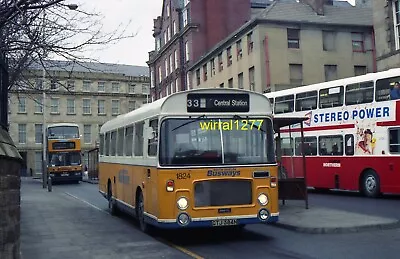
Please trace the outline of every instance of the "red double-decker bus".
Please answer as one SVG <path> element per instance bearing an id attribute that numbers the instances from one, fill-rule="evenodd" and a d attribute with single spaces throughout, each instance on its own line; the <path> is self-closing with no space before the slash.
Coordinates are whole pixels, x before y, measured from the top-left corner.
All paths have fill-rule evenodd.
<path id="1" fill-rule="evenodd" d="M 400 99 L 400 68 L 386 71 L 294 88 L 265 94 L 272 103 L 275 117 L 286 116 L 304 116 L 309 118 L 304 124 L 306 166 L 308 186 L 318 189 L 334 189 L 358 191 L 369 197 L 376 197 L 382 193 L 400 193 Z M 282 163 L 283 171 L 287 176 L 296 177 L 303 175 L 301 149 L 300 129 L 299 125 L 281 130 Z"/>

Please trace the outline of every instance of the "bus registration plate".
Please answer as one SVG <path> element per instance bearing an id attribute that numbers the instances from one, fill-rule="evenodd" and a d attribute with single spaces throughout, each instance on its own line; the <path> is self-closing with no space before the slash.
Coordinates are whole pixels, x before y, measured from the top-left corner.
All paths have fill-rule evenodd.
<path id="1" fill-rule="evenodd" d="M 221 219 L 219 220 L 214 220 L 212 221 L 212 225 L 213 227 L 228 226 L 237 225 L 237 220 L 235 219 Z"/>

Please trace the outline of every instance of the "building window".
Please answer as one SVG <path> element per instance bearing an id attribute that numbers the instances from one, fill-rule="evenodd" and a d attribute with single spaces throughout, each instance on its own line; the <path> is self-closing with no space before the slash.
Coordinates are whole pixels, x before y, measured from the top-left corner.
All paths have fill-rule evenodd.
<path id="1" fill-rule="evenodd" d="M 395 40 L 395 46 L 396 50 L 400 49 L 400 2 L 399 0 L 396 0 L 392 1 L 393 19 L 394 32 Z"/>
<path id="2" fill-rule="evenodd" d="M 166 14 L 168 18 L 170 15 L 170 7 L 167 3 L 166 8 Z"/>
<path id="3" fill-rule="evenodd" d="M 207 73 L 208 75 L 207 67 L 207 63 L 203 65 L 203 80 L 206 81 L 207 81 Z"/>
<path id="4" fill-rule="evenodd" d="M 82 100 L 83 102 L 83 114 L 91 114 L 91 99 L 84 99 Z"/>
<path id="5" fill-rule="evenodd" d="M 36 174 L 42 172 L 43 160 L 43 153 L 41 152 L 35 152 L 35 172 Z"/>
<path id="6" fill-rule="evenodd" d="M 171 29 L 168 25 L 167 30 L 167 40 L 169 41 L 171 38 Z"/>
<path id="7" fill-rule="evenodd" d="M 325 81 L 331 81 L 337 79 L 337 65 L 324 65 L 325 75 Z"/>
<path id="8" fill-rule="evenodd" d="M 237 56 L 237 60 L 241 59 L 242 57 L 242 47 L 241 40 L 240 40 L 236 42 Z"/>
<path id="9" fill-rule="evenodd" d="M 250 68 L 249 69 L 249 83 L 250 89 L 251 91 L 255 91 L 255 75 L 254 66 Z"/>
<path id="10" fill-rule="evenodd" d="M 129 85 L 129 93 L 135 93 L 135 90 L 136 84 L 133 84 L 133 83 Z M 155 72 L 153 71 L 152 71 L 153 73 Z"/>
<path id="11" fill-rule="evenodd" d="M 189 61 L 190 60 L 189 51 L 189 44 L 187 40 L 185 43 L 185 55 L 186 61 Z"/>
<path id="12" fill-rule="evenodd" d="M 41 98 L 36 98 L 38 99 L 34 100 L 35 104 L 35 113 L 43 113 L 43 99 Z"/>
<path id="13" fill-rule="evenodd" d="M 197 69 L 196 72 L 196 82 L 197 86 L 200 85 L 200 80 L 201 82 L 200 77 L 200 69 Z"/>
<path id="14" fill-rule="evenodd" d="M 162 39 L 158 38 L 156 40 L 156 50 L 159 51 L 161 47 L 161 40 Z"/>
<path id="15" fill-rule="evenodd" d="M 135 110 L 136 106 L 136 102 L 134 101 L 129 101 L 129 108 L 128 106 L 129 111 L 131 111 Z"/>
<path id="16" fill-rule="evenodd" d="M 39 90 L 42 90 L 43 88 L 43 79 L 39 78 L 35 80 L 35 88 Z"/>
<path id="17" fill-rule="evenodd" d="M 68 81 L 67 82 L 67 90 L 70 91 L 75 91 L 75 81 L 70 80 Z"/>
<path id="18" fill-rule="evenodd" d="M 167 77 L 169 74 L 169 70 L 168 57 L 167 59 L 166 57 L 164 66 L 165 70 L 165 76 Z"/>
<path id="19" fill-rule="evenodd" d="M 42 144 L 43 142 L 43 125 L 41 124 L 35 124 L 35 143 L 38 144 Z"/>
<path id="20" fill-rule="evenodd" d="M 175 92 L 179 92 L 179 81 L 177 77 L 175 80 Z"/>
<path id="21" fill-rule="evenodd" d="M 238 74 L 238 87 L 239 89 L 243 89 L 244 88 L 243 83 L 243 73 L 239 73 L 241 74 Z"/>
<path id="22" fill-rule="evenodd" d="M 113 82 L 112 85 L 112 92 L 115 93 L 119 93 L 120 91 L 120 84 L 117 82 Z"/>
<path id="23" fill-rule="evenodd" d="M 58 81 L 56 79 L 52 79 L 50 83 L 50 90 L 58 90 L 59 86 Z"/>
<path id="24" fill-rule="evenodd" d="M 302 64 L 289 64 L 290 83 L 290 84 L 298 86 L 302 85 L 303 81 Z"/>
<path id="25" fill-rule="evenodd" d="M 332 51 L 336 50 L 336 32 L 332 31 L 322 31 L 323 37 L 323 50 L 326 51 Z"/>
<path id="26" fill-rule="evenodd" d="M 105 114 L 105 100 L 98 100 L 98 114 Z"/>
<path id="27" fill-rule="evenodd" d="M 89 81 L 83 81 L 83 91 L 86 92 L 90 92 L 91 88 L 90 90 L 91 86 L 91 82 Z"/>
<path id="28" fill-rule="evenodd" d="M 173 73 L 174 70 L 173 65 L 174 64 L 172 54 L 170 54 L 169 57 L 169 62 L 170 70 L 170 74 Z"/>
<path id="29" fill-rule="evenodd" d="M 51 113 L 56 114 L 60 113 L 59 112 L 59 98 L 51 98 Z"/>
<path id="30" fill-rule="evenodd" d="M 223 64 L 222 53 L 221 53 L 219 54 L 218 55 L 218 60 L 219 72 L 223 71 Z"/>
<path id="31" fill-rule="evenodd" d="M 363 75 L 367 73 L 367 67 L 365 66 L 354 66 L 354 72 L 355 76 Z"/>
<path id="32" fill-rule="evenodd" d="M 84 125 L 84 134 L 83 139 L 84 137 L 84 143 L 87 144 L 91 144 L 92 140 L 91 142 L 91 125 Z"/>
<path id="33" fill-rule="evenodd" d="M 299 43 L 300 39 L 299 38 L 299 34 L 300 30 L 298 29 L 289 29 L 288 27 L 287 31 L 288 47 L 289 48 L 299 48 Z"/>
<path id="34" fill-rule="evenodd" d="M 175 63 L 174 66 L 176 70 L 179 66 L 179 63 L 177 50 L 176 51 L 175 49 L 174 54 Z"/>
<path id="35" fill-rule="evenodd" d="M 214 74 L 215 76 L 215 60 L 213 57 L 211 61 L 210 60 L 211 72 L 211 78 Z"/>
<path id="36" fill-rule="evenodd" d="M 112 115 L 118 115 L 120 112 L 120 101 L 118 100 L 112 100 Z"/>
<path id="37" fill-rule="evenodd" d="M 26 124 L 18 124 L 18 140 L 19 144 L 25 144 L 26 142 Z"/>
<path id="38" fill-rule="evenodd" d="M 253 50 L 254 45 L 252 37 L 252 33 L 251 31 L 248 35 L 247 33 L 247 40 L 248 54 L 250 54 Z"/>
<path id="39" fill-rule="evenodd" d="M 147 84 L 142 84 L 142 93 L 149 94 L 149 85 Z"/>
<path id="40" fill-rule="evenodd" d="M 164 31 L 164 35 L 163 33 L 164 36 L 163 38 L 164 40 L 164 46 L 166 44 L 168 40 L 167 39 L 167 31 Z"/>
<path id="41" fill-rule="evenodd" d="M 228 88 L 233 88 L 233 78 L 230 78 L 228 81 Z"/>
<path id="42" fill-rule="evenodd" d="M 162 70 L 160 65 L 158 68 L 158 73 L 159 83 L 161 83 L 162 79 Z"/>
<path id="43" fill-rule="evenodd" d="M 185 27 L 188 23 L 188 10 L 186 9 L 184 9 L 182 14 L 183 16 L 183 27 Z"/>
<path id="44" fill-rule="evenodd" d="M 190 74 L 191 73 L 187 72 L 186 77 L 186 90 L 190 89 L 191 84 L 190 83 Z"/>
<path id="45" fill-rule="evenodd" d="M 151 71 L 150 76 L 150 80 L 151 88 L 154 88 L 156 83 L 155 83 L 156 81 L 155 76 L 155 72 L 153 67 L 150 68 Z"/>
<path id="46" fill-rule="evenodd" d="M 67 99 L 67 114 L 75 114 L 75 99 Z"/>
<path id="47" fill-rule="evenodd" d="M 24 97 L 19 97 L 18 100 L 18 113 L 26 113 L 26 98 Z"/>
<path id="48" fill-rule="evenodd" d="M 105 92 L 105 82 L 98 82 L 98 92 Z M 90 89 L 89 90 L 90 92 Z"/>
<path id="49" fill-rule="evenodd" d="M 363 34 L 361 33 L 352 33 L 352 46 L 353 52 L 362 52 L 364 51 L 364 47 Z"/>
<path id="50" fill-rule="evenodd" d="M 172 35 L 175 35 L 177 31 L 176 23 L 175 19 L 173 22 L 173 26 Z"/>
<path id="51" fill-rule="evenodd" d="M 227 50 L 227 66 L 230 67 L 228 66 L 232 65 L 232 58 L 231 47 L 228 47 Z"/>

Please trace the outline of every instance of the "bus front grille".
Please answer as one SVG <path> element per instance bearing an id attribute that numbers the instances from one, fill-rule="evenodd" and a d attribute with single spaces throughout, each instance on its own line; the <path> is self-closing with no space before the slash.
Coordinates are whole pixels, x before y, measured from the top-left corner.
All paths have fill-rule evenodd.
<path id="1" fill-rule="evenodd" d="M 194 185 L 194 191 L 195 207 L 223 206 L 238 205 L 245 205 L 252 204 L 252 182 L 249 180 L 206 180 L 204 181 L 196 182 Z"/>

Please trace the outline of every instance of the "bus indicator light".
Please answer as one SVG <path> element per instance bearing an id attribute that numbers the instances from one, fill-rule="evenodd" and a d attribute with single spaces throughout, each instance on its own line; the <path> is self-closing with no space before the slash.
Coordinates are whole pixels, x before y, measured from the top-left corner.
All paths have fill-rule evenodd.
<path id="1" fill-rule="evenodd" d="M 166 188 L 167 192 L 173 192 L 174 190 L 174 181 L 172 180 L 168 180 L 166 184 Z"/>
<path id="2" fill-rule="evenodd" d="M 276 187 L 277 185 L 277 178 L 275 177 L 271 177 L 270 184 L 271 187 Z"/>

